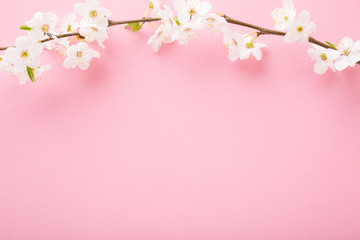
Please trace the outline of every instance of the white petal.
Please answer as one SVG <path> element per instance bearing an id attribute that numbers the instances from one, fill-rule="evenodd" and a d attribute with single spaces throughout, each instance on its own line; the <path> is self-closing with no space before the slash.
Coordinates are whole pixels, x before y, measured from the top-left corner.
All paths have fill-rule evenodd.
<path id="1" fill-rule="evenodd" d="M 261 60 L 262 58 L 262 53 L 260 49 L 258 48 L 254 48 L 252 53 L 253 53 L 254 56 L 256 60 Z"/>
<path id="2" fill-rule="evenodd" d="M 350 60 L 350 66 L 353 67 L 357 64 L 356 63 L 360 61 L 360 52 L 354 51 L 352 51 L 349 56 Z"/>
<path id="3" fill-rule="evenodd" d="M 184 0 L 175 0 L 174 3 L 174 7 L 177 12 L 179 12 L 183 10 L 185 4 L 186 4 Z"/>
<path id="4" fill-rule="evenodd" d="M 183 24 L 190 20 L 190 16 L 187 12 L 183 11 L 181 11 L 180 13 L 179 11 L 178 20 L 181 24 Z"/>
<path id="5" fill-rule="evenodd" d="M 212 9 L 212 5 L 211 3 L 207 1 L 202 1 L 204 2 L 201 2 L 198 9 L 197 10 L 200 15 L 205 15 Z"/>
<path id="6" fill-rule="evenodd" d="M 320 60 L 320 56 L 319 52 L 314 49 L 308 49 L 308 53 L 312 59 L 316 60 Z"/>
<path id="7" fill-rule="evenodd" d="M 305 26 L 308 22 L 309 24 L 310 19 L 310 15 L 309 11 L 302 11 L 298 16 L 297 21 L 301 23 L 304 23 Z"/>
<path id="8" fill-rule="evenodd" d="M 287 43 L 291 43 L 296 42 L 298 37 L 296 33 L 292 32 L 288 32 L 284 37 L 284 41 Z"/>
<path id="9" fill-rule="evenodd" d="M 340 56 L 336 62 L 335 61 L 335 66 L 336 70 L 341 71 L 342 71 L 348 67 L 349 67 L 350 63 L 350 62 L 347 56 Z"/>
<path id="10" fill-rule="evenodd" d="M 327 64 L 323 61 L 319 60 L 321 61 L 316 61 L 315 64 L 314 69 L 315 73 L 319 74 L 320 75 L 324 74 L 327 70 L 328 68 Z"/>
<path id="11" fill-rule="evenodd" d="M 82 70 L 87 70 L 89 68 L 90 64 L 90 62 L 88 61 L 80 63 L 79 64 L 79 68 Z"/>
<path id="12" fill-rule="evenodd" d="M 69 57 L 65 59 L 63 64 L 64 68 L 68 68 L 67 69 L 71 68 L 75 68 L 77 64 L 76 63 L 72 58 Z"/>

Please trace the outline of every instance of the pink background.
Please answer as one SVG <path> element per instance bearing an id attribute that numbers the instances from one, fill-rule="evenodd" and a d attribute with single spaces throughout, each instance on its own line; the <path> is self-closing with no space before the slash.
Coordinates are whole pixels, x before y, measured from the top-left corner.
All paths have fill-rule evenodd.
<path id="1" fill-rule="evenodd" d="M 153 30 L 149 25 L 144 30 L 136 35 L 119 27 L 110 28 L 110 38 L 100 60 L 95 60 L 89 71 L 67 70 L 62 67 L 62 59 L 53 53 L 46 53 L 41 63 L 51 63 L 54 68 L 38 83 L 19 86 L 18 81 L 2 72 L 0 80 L 0 240 L 24 239 L 29 240 L 94 240 L 102 239 L 111 240 L 299 240 L 360 240 L 360 67 L 335 74 L 316 76 L 306 51 L 310 45 L 293 44 L 287 46 L 280 37 L 263 37 L 259 40 L 268 44 L 263 62 L 247 61 L 230 62 L 222 45 L 222 35 L 201 34 L 196 42 L 188 46 L 170 45 L 156 55 L 146 43 Z M 359 21 L 360 0 L 297 0 L 297 10 L 309 10 L 318 28 L 313 37 L 336 42 L 347 35 L 360 40 Z M 76 1 L 13 0 L 1 2 L 0 45 L 12 44 L 15 38 L 24 32 L 17 29 L 37 11 L 53 11 L 59 14 L 69 13 Z M 251 1 L 231 0 L 227 1 L 213 0 L 214 12 L 222 12 L 240 19 L 267 27 L 274 27 L 269 13 L 282 1 L 255 0 Z M 142 17 L 147 3 L 143 0 L 102 0 L 102 4 L 113 11 L 113 19 L 121 20 Z M 239 27 L 231 26 L 244 34 L 254 31 Z"/>

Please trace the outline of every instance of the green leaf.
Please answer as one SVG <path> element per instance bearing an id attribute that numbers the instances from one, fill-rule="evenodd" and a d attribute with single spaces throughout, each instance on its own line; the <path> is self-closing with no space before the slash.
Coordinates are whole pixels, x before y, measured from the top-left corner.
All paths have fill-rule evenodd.
<path id="1" fill-rule="evenodd" d="M 20 29 L 23 30 L 28 30 L 29 31 L 33 29 L 27 26 L 21 26 Z"/>
<path id="2" fill-rule="evenodd" d="M 140 30 L 141 30 L 143 25 L 138 23 L 134 23 L 132 27 L 132 31 L 135 32 L 136 32 Z"/>
<path id="3" fill-rule="evenodd" d="M 143 25 L 143 23 L 139 23 L 138 22 L 134 23 L 130 23 L 125 26 L 125 28 L 129 29 L 131 28 L 133 32 L 136 32 L 142 29 Z"/>
<path id="4" fill-rule="evenodd" d="M 326 41 L 327 44 L 334 49 L 337 49 L 335 45 L 330 42 Z"/>
<path id="5" fill-rule="evenodd" d="M 34 72 L 33 71 L 35 70 L 27 66 L 27 72 L 29 77 L 32 82 L 35 82 Z"/>
<path id="6" fill-rule="evenodd" d="M 180 26 L 181 24 L 179 21 L 177 16 L 175 17 L 174 18 L 174 19 L 177 25 Z"/>
<path id="7" fill-rule="evenodd" d="M 123 28 L 127 29 L 132 28 L 132 23 L 130 23 L 128 24 Z"/>

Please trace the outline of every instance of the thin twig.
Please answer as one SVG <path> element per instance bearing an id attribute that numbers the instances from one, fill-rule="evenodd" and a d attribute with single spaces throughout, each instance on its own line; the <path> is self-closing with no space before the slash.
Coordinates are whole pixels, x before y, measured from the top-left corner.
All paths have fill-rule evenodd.
<path id="1" fill-rule="evenodd" d="M 232 18 L 226 15 L 220 14 L 228 23 L 238 25 L 257 30 L 257 36 L 266 35 L 271 35 L 284 36 L 287 34 L 284 32 L 278 31 L 265 28 L 251 24 L 240 21 Z M 129 24 L 134 23 L 140 23 L 160 21 L 163 19 L 159 18 L 147 18 L 143 17 L 145 18 L 132 20 L 118 21 L 108 20 L 109 23 L 108 26 L 109 27 L 117 25 Z M 317 40 L 314 38 L 310 36 L 309 38 L 309 42 L 315 44 L 324 48 L 332 48 L 332 46 Z M 71 33 L 56 35 L 57 38 L 63 38 L 67 37 L 76 36 L 80 38 L 84 38 L 77 32 L 73 32 L 75 33 Z M 48 38 L 40 41 L 42 43 L 48 42 L 49 41 L 54 40 L 53 36 Z M 0 47 L 0 51 L 6 50 L 6 49 L 10 47 Z M 360 62 L 357 63 L 360 64 Z"/>
<path id="2" fill-rule="evenodd" d="M 225 15 L 223 15 L 223 16 L 227 22 L 232 24 L 239 25 L 257 30 L 258 30 L 258 36 L 263 35 L 271 35 L 284 36 L 287 34 L 284 32 L 278 31 L 265 28 L 250 24 L 240 21 L 237 20 Z M 312 37 L 309 37 L 309 42 L 320 46 L 326 48 L 332 48 L 332 47 L 325 43 L 319 41 Z"/>
<path id="3" fill-rule="evenodd" d="M 117 25 L 121 25 L 133 23 L 142 23 L 149 22 L 160 21 L 163 19 L 159 18 L 141 18 L 143 19 L 128 20 L 122 21 L 118 21 L 108 20 L 109 23 L 108 26 L 109 27 Z M 82 38 L 84 38 L 77 32 L 73 32 L 75 33 L 68 33 L 64 34 L 56 35 L 57 38 L 64 38 L 68 37 L 75 36 Z M 40 41 L 40 43 L 43 43 L 54 40 L 54 38 L 49 36 L 49 37 L 45 39 Z M 0 47 L 0 51 L 3 51 L 7 49 L 8 48 L 13 47 L 11 46 L 7 47 Z"/>

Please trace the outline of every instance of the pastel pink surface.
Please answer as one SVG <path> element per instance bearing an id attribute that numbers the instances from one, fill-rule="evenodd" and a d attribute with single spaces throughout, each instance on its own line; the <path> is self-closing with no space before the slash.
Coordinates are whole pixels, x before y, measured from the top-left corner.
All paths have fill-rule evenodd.
<path id="1" fill-rule="evenodd" d="M 293 240 L 359 240 L 360 233 L 360 67 L 339 73 L 328 73 L 322 76 L 315 75 L 306 51 L 311 45 L 285 44 L 281 38 L 268 36 L 259 39 L 268 45 L 262 62 L 248 61 L 230 62 L 222 45 L 222 35 L 200 34 L 197 41 L 188 46 L 168 45 L 157 55 L 146 43 L 153 30 L 149 25 L 143 31 L 135 34 L 120 27 L 111 27 L 105 50 L 100 50 L 102 58 L 94 61 L 89 71 L 67 70 L 62 67 L 62 59 L 53 53 L 46 53 L 41 62 L 53 64 L 53 69 L 38 83 L 19 86 L 17 80 L 2 72 L 0 78 L 0 240 L 78 239 L 163 240 L 239 240 Z M 359 40 L 360 2 L 356 0 L 341 1 L 337 0 L 321 1 L 300 0 L 295 2 L 297 10 L 310 10 L 312 20 L 319 26 L 313 37 L 336 42 L 347 35 Z M 17 29 L 37 11 L 53 11 L 60 15 L 70 13 L 76 1 L 13 0 L 2 2 L 2 13 L 0 17 L 1 46 L 12 44 L 15 38 L 24 33 Z M 222 12 L 242 20 L 272 28 L 270 13 L 281 1 L 254 0 L 250 2 L 234 0 L 225 1 L 213 0 L 213 12 Z M 147 1 L 101 0 L 102 5 L 112 9 L 114 19 L 122 20 L 142 17 Z M 233 30 L 248 34 L 254 31 L 232 25 Z"/>

